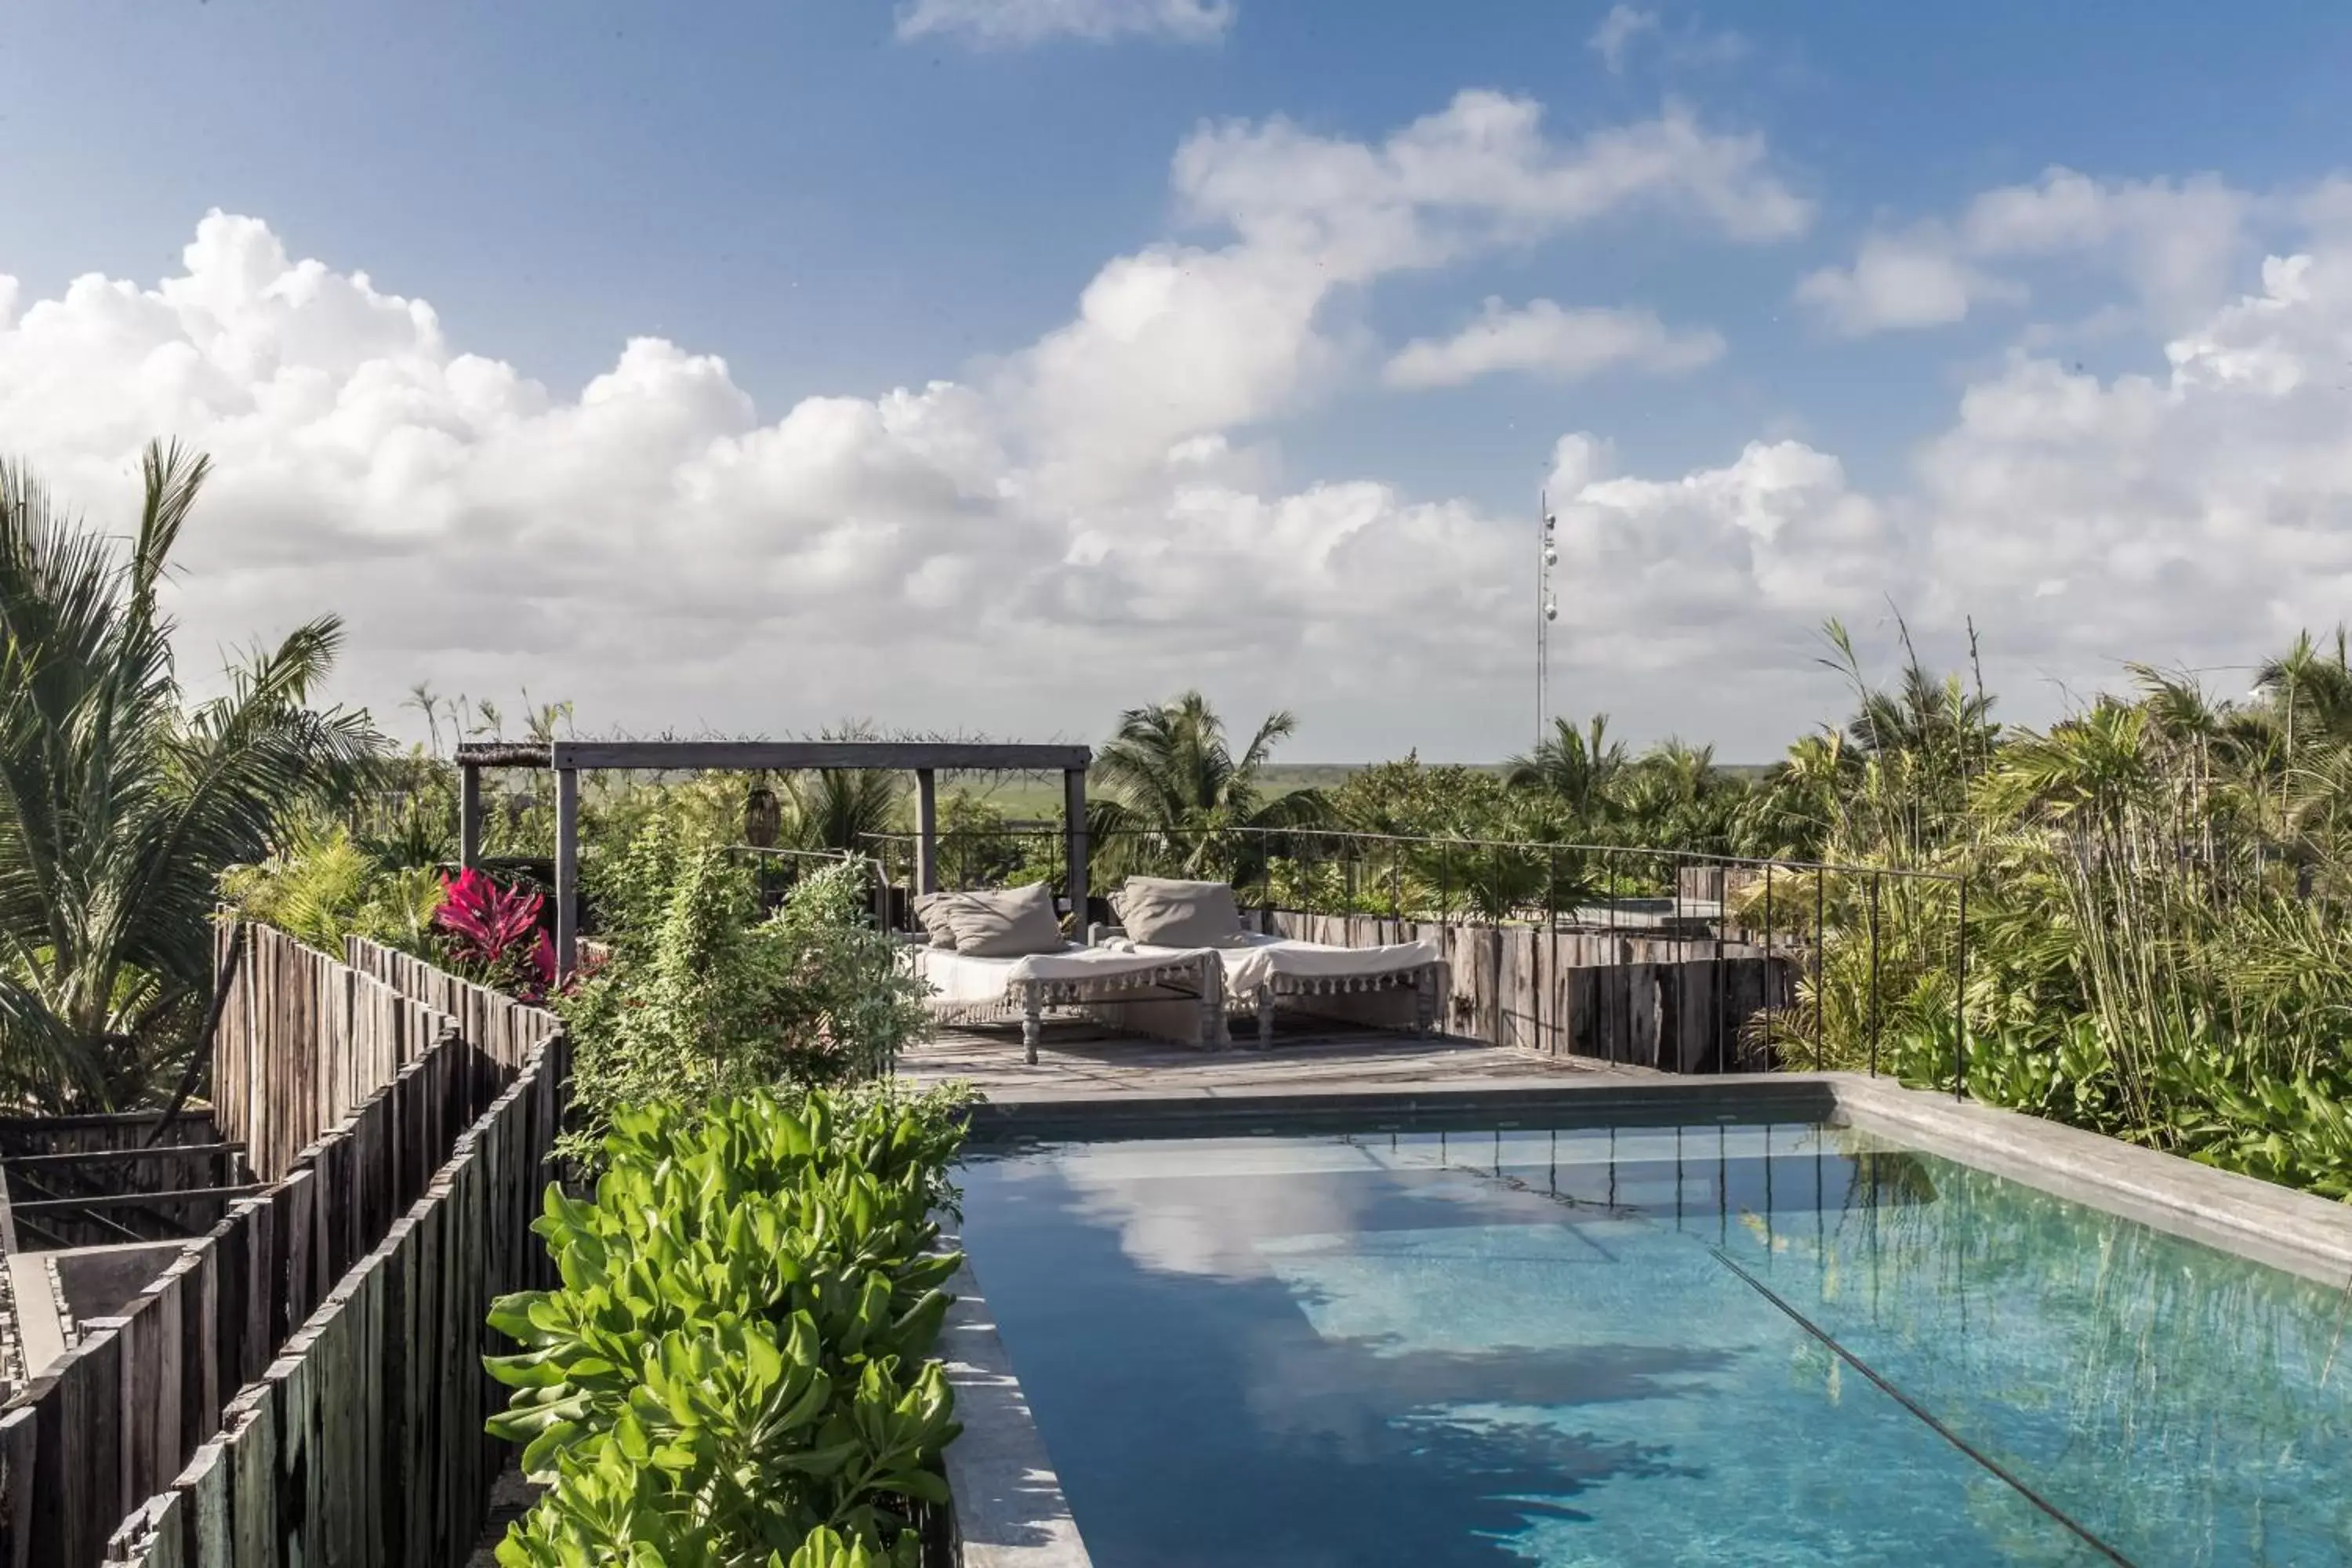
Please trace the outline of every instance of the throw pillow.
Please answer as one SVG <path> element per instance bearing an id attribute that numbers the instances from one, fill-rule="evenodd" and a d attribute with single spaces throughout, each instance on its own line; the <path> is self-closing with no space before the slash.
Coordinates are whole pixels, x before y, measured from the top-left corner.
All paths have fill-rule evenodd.
<path id="1" fill-rule="evenodd" d="M 956 951 L 964 954 L 992 957 L 1014 957 L 1058 952 L 1066 945 L 1049 885 L 1042 883 L 999 892 L 964 892 L 943 911 L 954 932 Z"/>
<path id="2" fill-rule="evenodd" d="M 931 947 L 943 949 L 954 949 L 957 938 L 946 913 L 953 902 L 966 897 L 963 893 L 940 891 L 919 895 L 913 901 L 913 911 L 918 921 L 925 931 Z"/>
<path id="3" fill-rule="evenodd" d="M 1243 937 L 1240 913 L 1229 883 L 1138 877 L 1129 877 L 1111 901 L 1129 939 L 1141 945 L 1184 948 L 1233 946 Z"/>

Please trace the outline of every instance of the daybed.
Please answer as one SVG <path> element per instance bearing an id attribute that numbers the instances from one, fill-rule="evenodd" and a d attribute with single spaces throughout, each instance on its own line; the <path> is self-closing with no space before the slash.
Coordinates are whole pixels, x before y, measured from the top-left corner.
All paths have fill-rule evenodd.
<path id="1" fill-rule="evenodd" d="M 993 1020 L 1013 1012 L 1020 1017 L 1026 1061 L 1036 1063 L 1044 1007 L 1074 1006 L 1116 1026 L 1193 1045 L 1224 1044 L 1223 971 L 1213 955 L 1202 951 L 1119 952 L 1067 942 L 1061 932 L 1048 888 L 1034 886 L 1001 891 L 925 894 L 915 901 L 915 912 L 928 932 L 927 944 L 908 949 L 908 963 L 929 988 L 929 1005 L 936 1017 L 965 1021 Z"/>
<path id="2" fill-rule="evenodd" d="M 1052 952 L 997 958 L 932 946 L 911 948 L 913 969 L 933 988 L 929 1003 L 935 1016 L 950 1021 L 989 1021 L 1013 1010 L 1019 1015 L 1026 1061 L 1036 1063 L 1043 1009 L 1050 1005 L 1079 1007 L 1106 1021 L 1189 1044 L 1213 1046 L 1224 1043 L 1223 972 L 1213 954 L 1198 950 L 1122 951 L 1069 943 Z"/>
<path id="3" fill-rule="evenodd" d="M 1446 968 L 1436 944 L 1422 940 L 1371 948 L 1346 948 L 1251 932 L 1244 929 L 1229 884 L 1131 877 L 1111 900 L 1122 921 L 1118 927 L 1096 927 L 1089 938 L 1102 950 L 1141 957 L 1208 948 L 1218 963 L 1223 1003 L 1254 1012 L 1259 1047 L 1270 1046 L 1278 1003 L 1319 997 L 1325 1009 L 1346 1013 L 1358 1022 L 1429 1034 L 1446 988 Z"/>

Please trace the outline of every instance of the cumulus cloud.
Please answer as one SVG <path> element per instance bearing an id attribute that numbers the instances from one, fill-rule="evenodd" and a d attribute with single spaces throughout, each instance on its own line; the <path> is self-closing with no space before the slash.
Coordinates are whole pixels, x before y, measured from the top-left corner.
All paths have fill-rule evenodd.
<path id="1" fill-rule="evenodd" d="M 2260 290 L 2228 304 L 2167 344 L 2168 373 L 2099 380 L 2047 359 L 2023 356 L 1964 395 L 1957 422 L 1926 450 L 1920 489 L 1932 524 L 1925 562 L 1939 604 L 1949 609 L 2034 583 L 2055 606 L 2033 629 L 2038 639 L 2077 654 L 2249 661 L 2299 629 L 2341 620 L 2352 569 L 2352 408 L 2342 373 L 2352 341 L 2352 253 L 2340 247 L 2265 261 Z"/>
<path id="2" fill-rule="evenodd" d="M 2166 372 L 2101 378 L 2024 352 L 1964 391 L 1953 424 L 1925 446 L 1909 483 L 1882 497 L 1856 493 L 1834 458 L 1804 444 L 1751 445 L 1730 465 L 1658 480 L 1615 476 L 1604 446 L 1582 437 L 1562 442 L 1551 481 L 1563 534 L 1565 646 L 1578 663 L 1788 664 L 1801 658 L 1802 632 L 1823 613 L 1869 616 L 1874 597 L 1899 601 L 1922 634 L 1956 633 L 1968 615 L 1985 631 L 1988 663 L 2015 717 L 2048 717 L 2062 698 L 2116 681 L 2126 658 L 2203 667 L 2244 666 L 2276 649 L 2297 630 L 2340 621 L 2352 584 L 2352 405 L 2343 366 L 2352 355 L 2352 248 L 2340 235 L 2315 233 L 2308 249 L 2263 263 L 2258 290 L 2222 304 L 2165 342 Z"/>
<path id="3" fill-rule="evenodd" d="M 1741 243 L 1769 242 L 1801 230 L 1811 209 L 1773 173 L 1761 138 L 1710 132 L 1683 110 L 1567 141 L 1546 134 L 1538 104 L 1473 90 L 1376 143 L 1315 135 L 1286 121 L 1211 124 L 1180 147 L 1172 169 L 1177 201 L 1189 221 L 1232 231 L 1223 247 L 1166 244 L 1111 261 L 1087 287 L 1075 319 L 1009 361 L 999 390 L 1033 448 L 1026 493 L 1045 505 L 1097 506 L 1130 492 L 1182 441 L 1255 426 L 1308 404 L 1349 364 L 1322 323 L 1332 296 L 1402 272 L 1433 269 L 1498 247 L 1523 245 L 1622 212 L 1681 216 Z"/>
<path id="4" fill-rule="evenodd" d="M 1489 755 L 1523 743 L 1529 521 L 1360 478 L 1285 482 L 1274 429 L 1362 360 L 1328 321 L 1335 296 L 1608 216 L 1651 212 L 1735 241 L 1790 232 L 1806 214 L 1757 147 L 1674 115 L 1570 139 L 1548 136 L 1531 105 L 1475 93 L 1383 140 L 1353 143 L 1278 122 L 1205 127 L 1175 158 L 1176 195 L 1202 234 L 1111 259 L 1057 330 L 958 379 L 761 410 L 717 356 L 642 338 L 583 388 L 554 388 L 450 341 L 434 310 L 360 273 L 295 258 L 263 222 L 214 214 L 160 281 L 84 277 L 43 298 L 0 279 L 0 426 L 6 443 L 103 521 L 126 517 L 140 444 L 161 432 L 212 450 L 220 467 L 173 592 L 195 655 L 333 606 L 352 623 L 346 690 L 387 710 L 415 679 L 481 694 L 576 698 L 590 726 L 800 730 L 845 715 L 1031 735 L 1094 734 L 1116 707 L 1197 682 L 1236 710 L 1295 705 L 1323 754 Z M 1866 623 L 1891 596 L 1929 640 L 1973 613 L 2012 713 L 2049 705 L 2042 675 L 2091 685 L 2128 658 L 2248 663 L 2300 626 L 2337 619 L 2352 581 L 2352 222 L 2317 189 L 2294 209 L 2309 226 L 2294 251 L 2226 275 L 2251 291 L 2189 313 L 2211 260 L 2147 260 L 2147 279 L 2187 279 L 2161 372 L 2101 379 L 2023 351 L 1977 379 L 1901 482 L 1866 487 L 1822 444 L 1757 439 L 1678 475 L 1630 473 L 1599 435 L 1562 439 L 1549 480 L 1559 527 L 1558 675 L 1570 702 L 1723 741 L 1727 755 L 1755 756 L 1830 703 L 1811 658 L 1822 616 Z M 1971 208 L 1952 240 L 2021 256 L 2121 241 L 2124 211 L 2045 181 L 2042 202 Z M 1593 329 L 1592 311 L 1490 304 L 1467 333 L 1418 349 L 1450 374 L 1486 363 L 1559 373 L 1565 352 L 1496 345 Z M 1610 321 L 1647 353 L 1674 330 L 1623 314 Z"/>
<path id="5" fill-rule="evenodd" d="M 1686 371 L 1718 360 L 1727 345 L 1712 329 L 1675 330 L 1648 310 L 1599 308 L 1569 310 L 1542 298 L 1517 310 L 1490 296 L 1478 318 L 1450 338 L 1415 340 L 1389 361 L 1383 375 L 1391 385 L 1413 388 L 1457 385 L 1493 373 L 1513 371 L 1571 381 L 1620 366 L 1660 374 Z"/>
<path id="6" fill-rule="evenodd" d="M 913 0 L 898 8 L 896 34 L 903 41 L 944 35 L 985 47 L 1022 47 L 1061 37 L 1104 43 L 1129 37 L 1154 38 L 1190 44 L 1213 43 L 1222 38 L 1234 24 L 1238 11 L 1232 0 Z"/>
<path id="7" fill-rule="evenodd" d="M 1547 136 L 1531 105 L 1473 93 L 1386 139 L 1352 143 L 1276 122 L 1207 126 L 1175 156 L 1176 196 L 1202 233 L 1106 262 L 1061 328 L 958 379 L 760 410 L 719 358 L 652 338 L 626 343 L 588 386 L 558 389 L 450 340 L 433 309 L 360 273 L 299 258 L 257 218 L 207 216 L 169 279 L 80 278 L 45 297 L 0 279 L 0 427 L 8 445 L 104 522 L 127 518 L 139 444 L 162 432 L 213 451 L 220 476 L 189 537 L 174 601 L 196 656 L 331 606 L 352 618 L 346 689 L 387 709 L 410 684 L 577 699 L 586 724 L 786 731 L 847 716 L 1033 735 L 1096 733 L 1117 705 L 1197 683 L 1238 710 L 1296 704 L 1323 754 L 1495 754 L 1523 742 L 1529 521 L 1356 477 L 1284 483 L 1274 426 L 1363 360 L 1327 322 L 1334 296 L 1617 214 L 1668 214 L 1732 241 L 1789 232 L 1805 212 L 1756 150 L 1672 114 L 1571 140 Z M 2099 378 L 2022 350 L 1973 382 L 1901 482 L 1867 487 L 1822 444 L 1758 438 L 1685 472 L 1630 473 L 1600 434 L 1561 438 L 1549 472 L 1561 551 L 1557 674 L 1572 700 L 1756 756 L 1830 702 L 1812 661 L 1822 615 L 1867 623 L 1891 596 L 1928 640 L 1973 613 L 2011 713 L 2050 705 L 2042 676 L 2095 685 L 2126 658 L 2249 664 L 2300 626 L 2335 622 L 2352 586 L 2352 220 L 2318 187 L 2284 219 L 2311 226 L 2293 252 L 2232 270 L 2199 250 L 2137 261 L 2136 292 L 2181 282 L 2160 372 Z M 1696 354 L 1706 339 L 1648 317 L 1535 302 L 1486 307 L 1461 335 L 1403 348 L 1402 382 L 1508 368 L 1542 374 Z M 2036 200 L 1971 206 L 1947 234 L 1971 261 L 2123 246 L 2137 208 L 2044 180 Z M 1916 316 L 1952 305 L 1920 283 L 1883 294 Z M 2189 295 L 2233 283 L 2250 290 L 2192 313 Z"/>
<path id="8" fill-rule="evenodd" d="M 1546 489 L 1557 518 L 1560 563 L 1555 574 L 1566 635 L 1554 637 L 1575 665 L 1671 675 L 1736 656 L 1789 660 L 1824 617 L 1907 588 L 1906 552 L 1879 503 L 1851 489 L 1840 459 L 1798 442 L 1750 442 L 1729 465 L 1660 481 L 1617 474 L 1610 444 L 1587 433 L 1560 439 Z"/>
<path id="9" fill-rule="evenodd" d="M 1925 227 L 1903 236 L 1874 235 L 1865 239 L 1852 267 L 1822 268 L 1807 276 L 1798 286 L 1797 299 L 1819 310 L 1833 330 L 1853 337 L 1885 331 L 1948 324 L 1962 320 L 1976 304 L 1989 300 L 2021 300 L 2024 289 L 1967 264 L 1941 231 Z"/>
<path id="10" fill-rule="evenodd" d="M 2054 166 L 2039 182 L 1983 192 L 1951 223 L 1930 220 L 1896 232 L 1866 235 L 1851 266 L 1824 268 L 1804 278 L 1796 298 L 1819 310 L 1833 329 L 1850 335 L 1945 325 L 1960 321 L 1982 303 L 2021 304 L 2028 296 L 2022 282 L 1988 268 L 2041 258 L 2063 258 L 2093 265 L 2130 283 L 2142 311 L 2161 329 L 2176 330 L 2221 303 L 2231 277 L 2250 259 L 2250 220 L 2268 203 L 2215 178 L 2105 182 Z"/>
<path id="11" fill-rule="evenodd" d="M 352 624 L 345 690 L 386 710 L 420 678 L 446 689 L 573 697 L 589 725 L 785 731 L 861 712 L 899 724 L 1088 734 L 1118 706 L 1194 682 L 1333 715 L 1335 747 L 1494 750 L 1475 708 L 1444 700 L 1462 681 L 1493 685 L 1514 660 L 1492 631 L 1516 588 L 1512 531 L 1474 507 L 1354 478 L 1285 487 L 1268 426 L 1316 397 L 1355 351 L 1322 325 L 1334 294 L 1625 210 L 1657 210 L 1741 240 L 1783 234 L 1804 219 L 1754 139 L 1714 133 L 1681 113 L 1567 141 L 1547 135 L 1531 103 L 1475 92 L 1379 142 L 1352 143 L 1278 122 L 1207 126 L 1177 153 L 1172 179 L 1189 221 L 1223 236 L 1149 247 L 1105 264 L 1063 327 L 956 380 L 760 410 L 718 356 L 640 338 L 583 388 L 557 388 L 449 341 L 434 309 L 352 271 L 295 257 L 262 220 L 215 213 L 202 221 L 175 273 L 149 284 L 89 275 L 41 300 L 0 279 L 0 426 L 9 446 L 101 520 L 122 515 L 144 440 L 173 434 L 215 454 L 217 478 L 189 541 L 175 601 L 194 657 L 332 606 Z"/>

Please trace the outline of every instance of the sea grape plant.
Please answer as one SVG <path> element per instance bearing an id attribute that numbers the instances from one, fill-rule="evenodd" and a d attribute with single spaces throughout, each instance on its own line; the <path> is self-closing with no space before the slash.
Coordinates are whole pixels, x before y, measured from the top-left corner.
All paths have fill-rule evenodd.
<path id="1" fill-rule="evenodd" d="M 616 1111 L 593 1200 L 572 1199 L 551 1186 L 537 1230 L 554 1255 L 562 1286 L 501 1299 L 489 1321 L 520 1348 L 487 1364 L 515 1393 L 489 1430 L 523 1446 L 522 1468 L 550 1488 L 499 1550 L 505 1568 L 577 1568 L 613 1562 L 761 1565 L 912 1564 L 912 1505 L 946 1500 L 939 1455 L 957 1433 L 950 1391 L 932 1352 L 961 1255 L 940 1251 L 933 1214 L 954 1196 L 945 1176 L 961 1131 L 931 1106 L 874 1096 L 854 1102 L 813 1090 L 796 1106 L 763 1091 L 718 1102 L 693 1119 L 669 1105 Z"/>

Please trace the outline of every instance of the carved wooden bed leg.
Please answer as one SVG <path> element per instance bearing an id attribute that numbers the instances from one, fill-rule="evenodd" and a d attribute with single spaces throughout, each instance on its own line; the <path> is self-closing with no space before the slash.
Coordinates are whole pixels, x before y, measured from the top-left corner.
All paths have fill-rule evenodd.
<path id="1" fill-rule="evenodd" d="M 1413 1036 L 1417 1038 L 1427 1038 L 1433 1032 L 1437 1006 L 1436 968 L 1429 967 L 1422 970 L 1416 978 Z"/>
<path id="2" fill-rule="evenodd" d="M 1039 988 L 1034 984 L 1025 984 L 1021 988 L 1022 1033 L 1026 1063 L 1035 1065 L 1039 1060 L 1039 1047 L 1042 1021 L 1042 1010 Z"/>
<path id="3" fill-rule="evenodd" d="M 1202 962 L 1198 979 L 1200 1000 L 1200 1044 L 1203 1049 L 1222 1049 L 1230 1044 L 1225 1015 L 1226 1001 L 1223 987 L 1223 964 L 1213 956 Z"/>
<path id="4" fill-rule="evenodd" d="M 1258 987 L 1255 1002 L 1256 1046 L 1259 1050 L 1270 1050 L 1273 1041 L 1275 1016 L 1275 993 L 1273 984 L 1269 983 Z"/>

